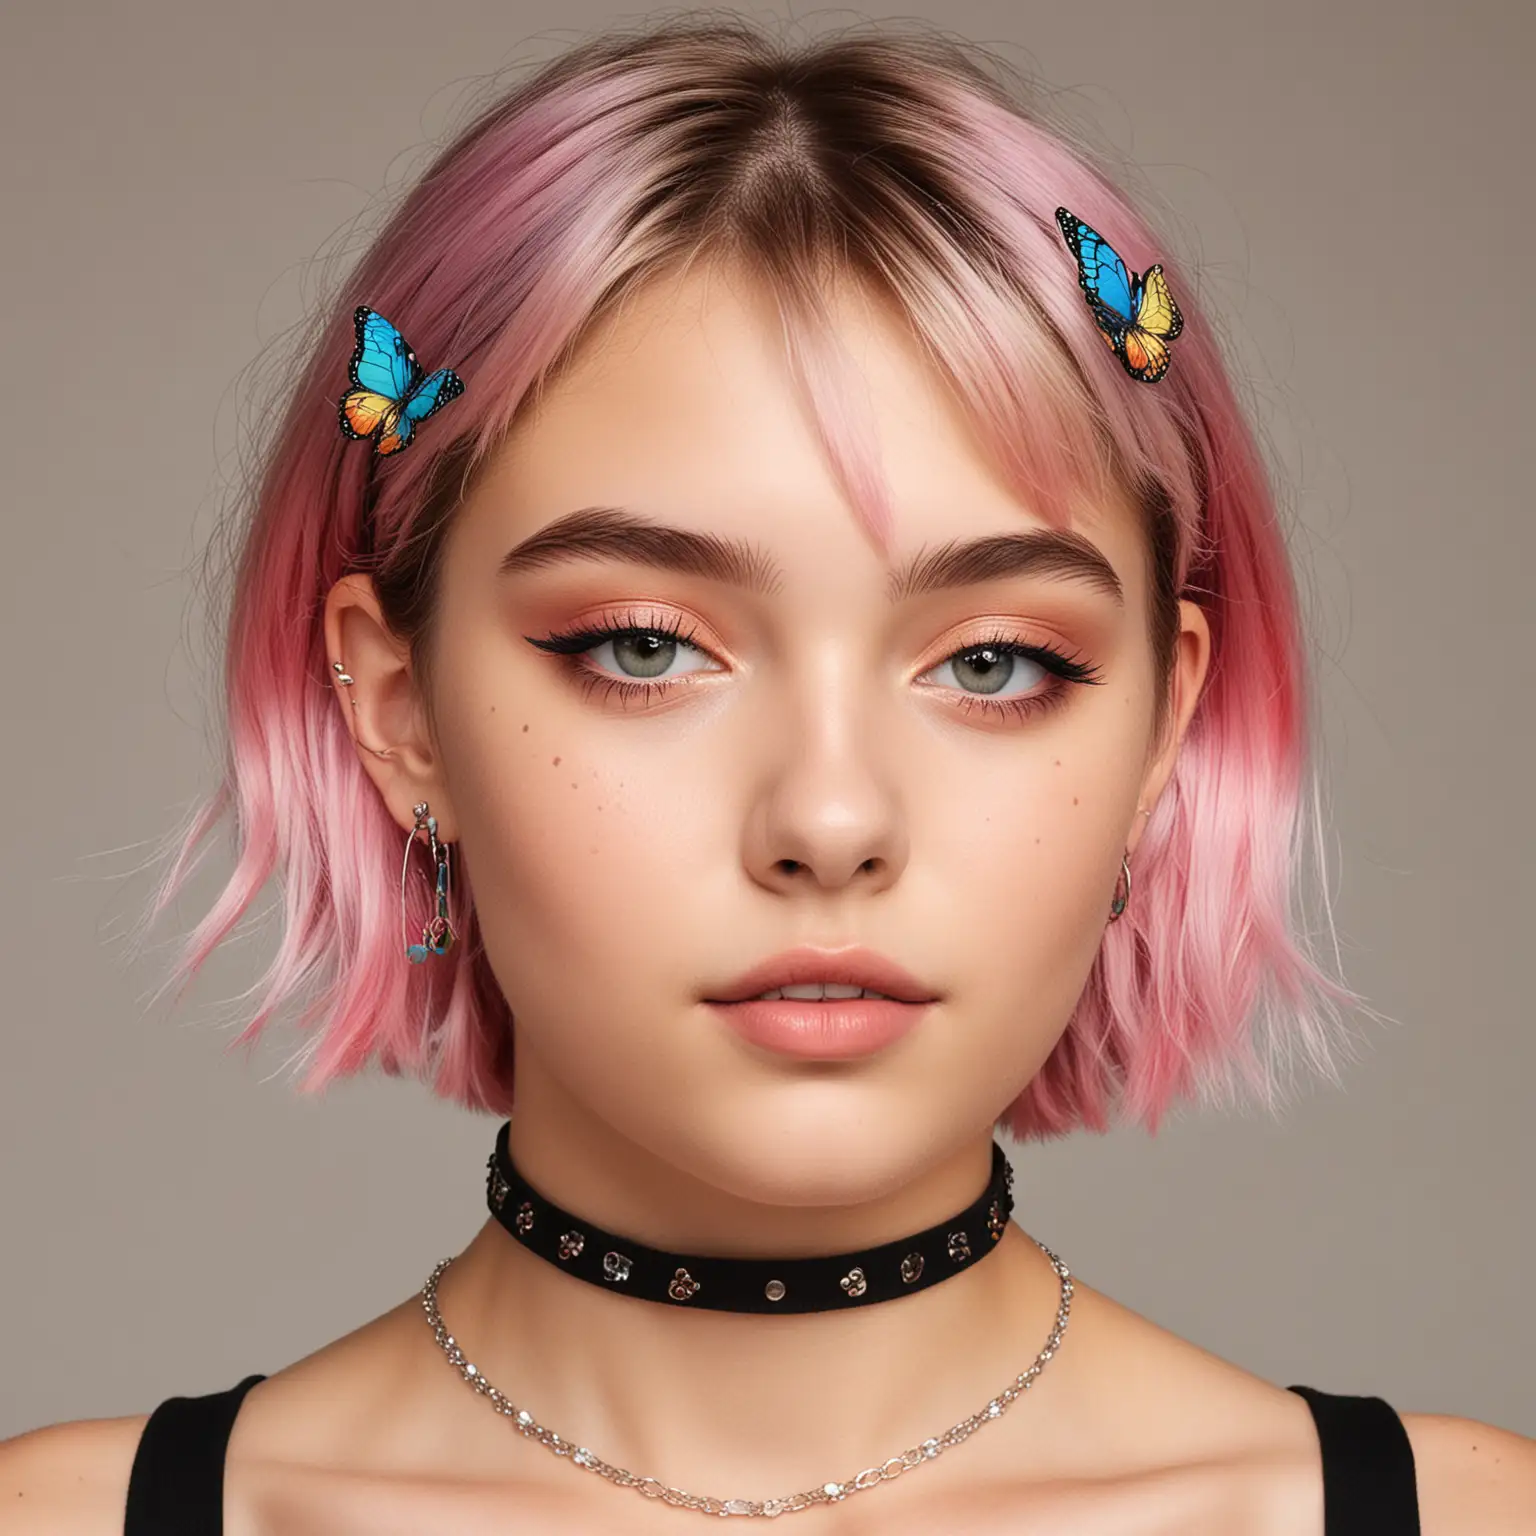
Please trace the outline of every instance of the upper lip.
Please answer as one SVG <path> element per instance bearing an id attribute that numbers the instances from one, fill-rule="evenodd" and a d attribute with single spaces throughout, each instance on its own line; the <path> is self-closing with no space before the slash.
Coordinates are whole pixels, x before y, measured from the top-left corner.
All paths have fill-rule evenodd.
<path id="1" fill-rule="evenodd" d="M 935 1000 L 936 993 L 889 958 L 859 946 L 830 949 L 803 946 L 764 960 L 709 996 L 708 1001 L 735 1002 L 752 998 L 763 992 L 797 984 L 824 982 L 857 986 L 905 1002 L 927 1002 Z"/>

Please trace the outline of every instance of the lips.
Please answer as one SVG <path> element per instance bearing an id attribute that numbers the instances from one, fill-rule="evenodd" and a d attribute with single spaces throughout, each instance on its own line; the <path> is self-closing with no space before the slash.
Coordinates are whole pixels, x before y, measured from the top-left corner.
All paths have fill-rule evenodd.
<path id="1" fill-rule="evenodd" d="M 887 957 L 859 946 L 831 949 L 804 946 L 767 959 L 708 995 L 706 1001 L 728 1003 L 748 1001 L 784 988 L 820 983 L 858 988 L 898 1002 L 923 1003 L 939 1000 L 940 994 Z"/>

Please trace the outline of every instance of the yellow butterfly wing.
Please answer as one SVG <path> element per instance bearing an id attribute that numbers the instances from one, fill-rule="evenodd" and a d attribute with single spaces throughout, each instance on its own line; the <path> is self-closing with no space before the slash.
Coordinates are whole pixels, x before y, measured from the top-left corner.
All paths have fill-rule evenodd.
<path id="1" fill-rule="evenodd" d="M 1136 324 L 1139 329 L 1166 341 L 1176 339 L 1183 327 L 1183 318 L 1173 299 L 1160 263 L 1149 268 L 1144 277 Z"/>

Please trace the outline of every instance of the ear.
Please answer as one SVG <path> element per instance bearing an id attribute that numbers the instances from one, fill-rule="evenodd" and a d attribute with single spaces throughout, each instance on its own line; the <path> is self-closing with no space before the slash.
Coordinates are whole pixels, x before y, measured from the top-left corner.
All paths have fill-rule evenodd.
<path id="1" fill-rule="evenodd" d="M 339 709 L 363 765 L 396 822 L 408 832 L 416 823 L 413 807 L 424 800 L 430 805 L 442 842 L 457 841 L 456 822 L 423 699 L 411 671 L 408 646 L 388 629 L 370 577 L 356 572 L 338 580 L 326 595 L 324 629 L 330 676 Z"/>
<path id="2" fill-rule="evenodd" d="M 1209 625 L 1202 610 L 1194 602 L 1180 600 L 1180 629 L 1174 641 L 1174 656 L 1169 679 L 1170 700 L 1163 736 L 1155 751 L 1142 784 L 1139 806 L 1149 811 L 1154 807 L 1172 774 L 1178 754 L 1206 680 L 1210 660 L 1211 644 Z M 1127 835 L 1127 853 L 1134 853 L 1148 819 L 1137 814 Z"/>

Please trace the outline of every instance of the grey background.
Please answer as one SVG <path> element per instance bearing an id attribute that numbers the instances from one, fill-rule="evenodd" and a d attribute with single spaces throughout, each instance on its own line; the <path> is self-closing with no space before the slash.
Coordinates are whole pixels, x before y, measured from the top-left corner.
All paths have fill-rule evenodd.
<path id="1" fill-rule="evenodd" d="M 1347 976 L 1384 1015 L 1342 1091 L 1309 1090 L 1277 1124 L 1258 1116 L 1187 1115 L 1159 1135 L 1082 1136 L 1017 1157 L 1021 1218 L 1094 1285 L 1185 1336 L 1278 1382 L 1384 1395 L 1402 1410 L 1464 1413 L 1536 1435 L 1531 1316 L 1536 1028 L 1530 997 L 1534 523 L 1529 487 L 1534 9 L 1520 1 L 1100 0 L 1076 4 L 933 0 L 930 14 L 1063 89 L 1103 144 L 1136 164 L 1223 323 L 1298 515 L 1297 545 L 1320 654 L 1335 911 Z M 235 383 L 317 295 L 378 193 L 399 186 L 487 71 L 543 57 L 621 13 L 591 3 L 375 0 L 363 11 L 288 1 L 31 4 L 7 7 L 0 37 L 0 223 L 3 453 L 4 877 L 0 884 L 0 1435 L 50 1420 L 143 1411 L 161 1398 L 275 1370 L 407 1296 L 482 1218 L 482 1166 L 493 1124 L 435 1102 L 423 1088 L 371 1078 L 300 1100 L 281 1069 L 298 1042 L 284 1034 L 249 1057 L 227 1050 L 240 1000 L 270 949 L 271 925 L 254 921 L 176 1011 L 144 1008 L 175 924 L 131 964 L 122 941 L 148 889 L 143 858 L 215 772 L 202 721 L 211 672 L 191 575 L 259 399 Z M 909 14 L 871 2 L 855 12 L 797 10 L 813 31 L 856 17 Z"/>

